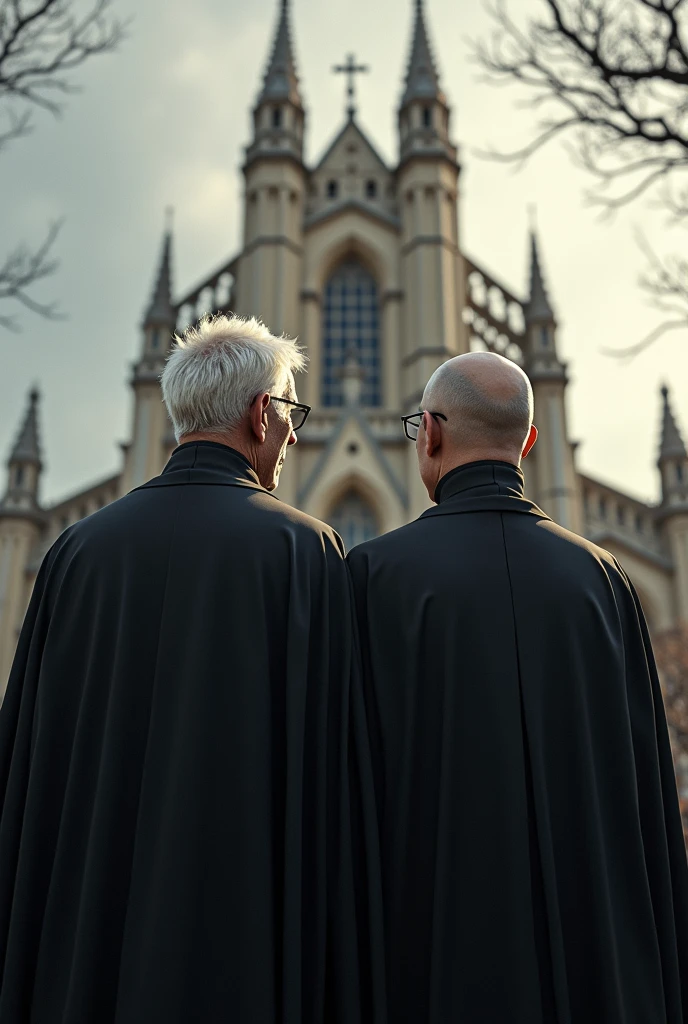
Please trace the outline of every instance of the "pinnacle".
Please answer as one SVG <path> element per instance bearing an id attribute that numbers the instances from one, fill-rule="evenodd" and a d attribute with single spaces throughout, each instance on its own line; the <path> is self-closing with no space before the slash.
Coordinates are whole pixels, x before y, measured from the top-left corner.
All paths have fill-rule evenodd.
<path id="1" fill-rule="evenodd" d="M 171 249 L 172 239 L 171 228 L 168 223 L 164 237 L 161 261 L 151 302 L 146 312 L 144 320 L 144 327 L 156 323 L 175 326 L 177 314 L 172 301 L 171 290 Z"/>
<path id="2" fill-rule="evenodd" d="M 670 458 L 686 458 L 687 454 L 685 445 L 671 408 L 668 388 L 665 384 L 661 390 L 663 401 L 662 429 L 659 460 Z"/>
<path id="3" fill-rule="evenodd" d="M 415 99 L 427 100 L 438 99 L 444 102 L 439 80 L 439 75 L 434 61 L 425 20 L 423 0 L 415 0 L 415 19 L 410 57 L 406 74 L 405 89 L 402 101 L 402 107 Z"/>
<path id="4" fill-rule="evenodd" d="M 545 286 L 539 259 L 537 240 L 535 232 L 531 231 L 530 293 L 528 301 L 525 306 L 526 322 L 541 321 L 550 321 L 554 319 L 554 315 Z"/>
<path id="5" fill-rule="evenodd" d="M 291 40 L 289 21 L 289 9 L 287 0 L 280 0 L 280 11 L 276 35 L 258 103 L 279 99 L 288 100 L 298 107 L 302 106 L 297 73 Z"/>
<path id="6" fill-rule="evenodd" d="M 29 395 L 29 405 L 18 436 L 10 456 L 10 462 L 35 463 L 40 469 L 41 465 L 38 425 L 38 407 L 40 396 L 38 389 L 34 386 Z"/>

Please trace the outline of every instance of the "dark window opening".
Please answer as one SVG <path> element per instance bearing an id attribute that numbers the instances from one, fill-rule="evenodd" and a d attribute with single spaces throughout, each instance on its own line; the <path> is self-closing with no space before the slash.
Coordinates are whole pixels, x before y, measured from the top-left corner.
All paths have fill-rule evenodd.
<path id="1" fill-rule="evenodd" d="M 684 476 L 683 466 L 679 463 L 676 467 L 676 478 L 679 483 L 683 482 Z"/>
<path id="2" fill-rule="evenodd" d="M 368 180 L 366 184 L 366 194 L 367 198 L 373 199 L 377 197 L 377 182 L 374 180 Z"/>
<path id="3" fill-rule="evenodd" d="M 548 328 L 543 326 L 541 329 L 541 346 L 546 349 L 549 345 L 549 333 Z"/>
<path id="4" fill-rule="evenodd" d="M 617 523 L 622 526 L 625 525 L 626 519 L 625 510 L 622 506 L 617 506 Z"/>
<path id="5" fill-rule="evenodd" d="M 432 111 L 430 107 L 424 107 L 422 114 L 422 122 L 424 127 L 432 127 Z"/>
<path id="6" fill-rule="evenodd" d="M 282 123 L 282 113 L 281 109 L 276 107 L 272 111 L 272 125 L 275 129 L 281 127 Z"/>
<path id="7" fill-rule="evenodd" d="M 151 336 L 151 347 L 153 350 L 157 350 L 159 346 L 160 340 L 160 333 L 158 329 L 153 329 Z"/>
<path id="8" fill-rule="evenodd" d="M 338 193 L 338 183 L 334 180 L 330 180 L 327 185 L 327 194 L 328 198 L 333 199 L 337 197 Z"/>
<path id="9" fill-rule="evenodd" d="M 19 466 L 15 470 L 15 486 L 20 488 L 23 484 L 24 478 L 24 471 L 23 467 Z"/>
<path id="10" fill-rule="evenodd" d="M 599 514 L 602 519 L 606 518 L 607 510 L 607 505 L 605 497 L 599 497 Z"/>

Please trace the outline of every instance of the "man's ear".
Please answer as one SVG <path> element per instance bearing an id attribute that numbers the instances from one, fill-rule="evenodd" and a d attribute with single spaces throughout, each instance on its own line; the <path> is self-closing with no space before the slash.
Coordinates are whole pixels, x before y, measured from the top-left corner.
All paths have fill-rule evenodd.
<path id="1" fill-rule="evenodd" d="M 256 396 L 250 408 L 250 419 L 251 429 L 254 436 L 260 443 L 265 443 L 267 432 L 267 409 L 270 404 L 270 394 L 266 392 Z"/>
<path id="2" fill-rule="evenodd" d="M 425 449 L 428 457 L 432 457 L 441 446 L 441 429 L 439 423 L 430 413 L 426 413 L 424 418 L 425 428 Z"/>
<path id="3" fill-rule="evenodd" d="M 538 431 L 534 424 L 531 427 L 522 451 L 522 458 L 526 458 L 536 442 L 538 437 Z"/>

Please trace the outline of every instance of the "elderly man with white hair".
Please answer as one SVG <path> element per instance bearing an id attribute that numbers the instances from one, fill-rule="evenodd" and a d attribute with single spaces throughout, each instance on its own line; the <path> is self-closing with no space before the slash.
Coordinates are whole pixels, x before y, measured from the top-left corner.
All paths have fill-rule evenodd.
<path id="1" fill-rule="evenodd" d="M 294 376 L 305 359 L 293 340 L 275 337 L 258 321 L 209 317 L 177 339 L 162 376 L 163 395 L 179 444 L 161 475 L 62 533 L 40 568 L 0 716 L 0 1024 L 383 1024 L 384 1010 L 375 814 L 362 692 L 352 668 L 353 624 L 349 582 L 341 541 L 329 527 L 281 503 L 273 494 L 282 464 L 310 410 L 297 401 Z"/>
<path id="2" fill-rule="evenodd" d="M 685 1024 L 688 1020 L 688 871 L 664 707 L 643 613 L 628 576 L 609 553 L 558 526 L 526 497 L 520 464 L 536 441 L 531 385 L 519 366 L 493 353 L 470 353 L 448 360 L 430 377 L 419 412 L 404 417 L 405 433 L 416 445 L 420 475 L 434 506 L 406 527 L 357 547 L 349 554 L 360 624 L 381 838 L 390 1024 Z"/>

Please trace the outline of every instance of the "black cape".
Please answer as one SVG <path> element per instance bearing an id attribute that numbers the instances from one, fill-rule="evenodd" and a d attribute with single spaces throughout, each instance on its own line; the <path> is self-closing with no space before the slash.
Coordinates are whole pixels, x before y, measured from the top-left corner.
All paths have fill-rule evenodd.
<path id="1" fill-rule="evenodd" d="M 380 951 L 374 885 L 377 840 L 362 692 L 350 683 L 353 617 L 350 584 L 339 539 L 330 528 L 288 507 L 264 490 L 244 457 L 222 445 L 203 443 L 178 447 L 161 476 L 71 528 L 58 539 L 41 565 L 0 716 L 0 1024 L 250 1024 L 382 1021 L 382 967 L 375 978 L 370 962 Z"/>
<path id="2" fill-rule="evenodd" d="M 688 1019 L 688 873 L 663 702 L 642 611 L 630 581 L 610 554 L 559 527 L 523 496 L 523 474 L 505 463 L 479 462 L 460 468 L 443 478 L 440 504 L 406 527 L 355 548 L 349 556 L 360 623 L 380 820 L 391 1024 L 684 1024 Z"/>

